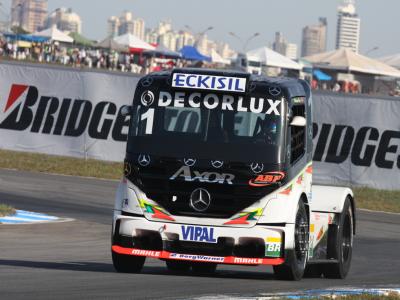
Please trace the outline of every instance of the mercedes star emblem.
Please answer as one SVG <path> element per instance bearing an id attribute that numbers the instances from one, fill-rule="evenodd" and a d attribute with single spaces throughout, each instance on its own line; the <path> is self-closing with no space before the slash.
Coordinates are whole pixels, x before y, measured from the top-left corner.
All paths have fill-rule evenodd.
<path id="1" fill-rule="evenodd" d="M 252 91 L 254 91 L 256 88 L 257 86 L 253 81 L 250 85 L 250 86 L 249 90 Z"/>
<path id="2" fill-rule="evenodd" d="M 150 157 L 151 156 L 142 154 L 140 155 L 139 155 L 138 159 L 138 163 L 142 166 L 144 167 L 149 165 L 151 160 L 150 161 Z"/>
<path id="3" fill-rule="evenodd" d="M 209 207 L 211 203 L 211 197 L 208 191 L 202 188 L 197 188 L 199 189 L 194 190 L 191 195 L 190 198 L 190 206 L 195 210 L 198 212 L 202 212 L 206 211 Z"/>
<path id="4" fill-rule="evenodd" d="M 153 103 L 155 98 L 154 93 L 148 90 L 148 91 L 143 92 L 143 94 L 141 96 L 141 102 L 145 107 L 149 106 Z"/>
<path id="5" fill-rule="evenodd" d="M 143 78 L 141 81 L 141 85 L 144 87 L 149 87 L 151 84 L 152 86 L 153 80 L 152 78 L 148 76 L 148 77 Z"/>
<path id="6" fill-rule="evenodd" d="M 270 87 L 269 89 L 269 93 L 273 96 L 279 96 L 277 95 L 281 94 L 281 89 L 278 87 Z"/>
<path id="7" fill-rule="evenodd" d="M 252 163 L 251 166 L 251 170 L 256 174 L 258 174 L 262 172 L 264 168 L 264 165 L 261 163 Z"/>
<path id="8" fill-rule="evenodd" d="M 211 165 L 215 168 L 220 168 L 222 167 L 224 163 L 223 161 L 215 160 L 213 161 L 211 161 Z"/>
<path id="9" fill-rule="evenodd" d="M 196 160 L 197 159 L 187 158 L 185 159 L 184 160 L 184 164 L 189 167 L 192 167 L 194 164 L 195 166 Z"/>

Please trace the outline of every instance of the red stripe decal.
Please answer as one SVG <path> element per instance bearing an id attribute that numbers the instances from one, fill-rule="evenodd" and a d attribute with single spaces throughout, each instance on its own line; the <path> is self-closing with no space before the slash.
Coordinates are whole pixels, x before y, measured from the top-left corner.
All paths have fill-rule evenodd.
<path id="1" fill-rule="evenodd" d="M 211 262 L 223 264 L 251 265 L 279 265 L 284 263 L 284 258 L 249 258 L 229 256 L 228 257 L 203 255 L 187 254 L 172 253 L 167 251 L 149 250 L 145 250 L 132 248 L 126 248 L 114 245 L 112 247 L 112 251 L 119 254 L 148 257 L 155 258 L 164 259 L 179 260 L 192 261 Z"/>
<path id="2" fill-rule="evenodd" d="M 243 216 L 232 220 L 225 223 L 223 224 L 226 225 L 233 225 L 246 224 L 250 224 L 247 222 L 248 214 L 247 214 Z"/>
<path id="3" fill-rule="evenodd" d="M 303 180 L 303 175 L 300 175 L 298 178 L 296 183 L 299 184 L 301 184 Z"/>
<path id="4" fill-rule="evenodd" d="M 285 191 L 280 192 L 280 194 L 289 195 L 290 194 L 292 190 L 292 186 L 289 186 L 289 187 L 284 190 Z"/>
<path id="5" fill-rule="evenodd" d="M 152 207 L 153 211 L 155 212 L 152 216 L 152 218 L 161 219 L 172 221 L 175 221 L 175 219 L 170 216 L 159 210 L 154 207 Z"/>

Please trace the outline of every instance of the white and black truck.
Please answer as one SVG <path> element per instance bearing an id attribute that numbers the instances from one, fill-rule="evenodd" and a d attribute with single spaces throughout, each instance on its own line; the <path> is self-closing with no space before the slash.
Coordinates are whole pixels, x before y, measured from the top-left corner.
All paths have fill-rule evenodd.
<path id="1" fill-rule="evenodd" d="M 244 265 L 272 265 L 276 278 L 298 280 L 305 276 L 333 278 L 345 278 L 350 268 L 355 224 L 355 202 L 350 188 L 312 185 L 313 168 L 312 163 L 312 97 L 308 84 L 302 80 L 283 78 L 272 78 L 246 73 L 199 69 L 176 69 L 172 71 L 155 73 L 143 77 L 137 85 L 132 106 L 124 106 L 124 114 L 130 116 L 130 125 L 123 178 L 119 185 L 115 203 L 112 232 L 112 257 L 115 269 L 119 272 L 140 272 L 147 257 L 164 260 L 169 270 L 176 272 L 212 273 L 219 264 Z"/>

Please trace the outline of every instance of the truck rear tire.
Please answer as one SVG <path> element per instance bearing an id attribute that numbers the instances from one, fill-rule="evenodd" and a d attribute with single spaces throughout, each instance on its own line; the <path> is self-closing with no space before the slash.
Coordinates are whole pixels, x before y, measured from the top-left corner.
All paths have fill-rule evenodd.
<path id="1" fill-rule="evenodd" d="M 286 254 L 285 263 L 281 265 L 273 266 L 274 273 L 277 278 L 283 280 L 294 280 L 298 281 L 302 278 L 304 274 L 308 256 L 309 227 L 309 222 L 305 206 L 302 200 L 300 200 L 298 205 L 296 217 L 295 230 L 295 234 L 294 238 L 295 242 L 295 249 L 287 251 Z"/>
<path id="2" fill-rule="evenodd" d="M 183 261 L 170 260 L 166 260 L 166 265 L 168 270 L 172 272 L 177 273 L 186 272 L 190 270 L 191 266 L 189 262 Z"/>
<path id="3" fill-rule="evenodd" d="M 218 264 L 211 263 L 207 263 L 193 262 L 192 265 L 192 271 L 197 274 L 202 275 L 208 275 L 212 274 L 216 271 L 217 265 Z"/>
<path id="4" fill-rule="evenodd" d="M 323 265 L 323 271 L 324 277 L 329 278 L 344 279 L 347 275 L 350 269 L 352 256 L 353 238 L 353 213 L 350 199 L 351 198 L 347 197 L 344 206 L 343 211 L 340 217 L 339 224 L 338 233 L 336 239 L 335 247 L 332 249 L 328 249 L 328 252 L 332 253 L 333 256 L 338 259 L 338 263 L 327 264 Z"/>
<path id="5" fill-rule="evenodd" d="M 119 253 L 112 252 L 112 259 L 115 270 L 120 273 L 139 273 L 142 269 L 145 262 L 145 257 L 134 256 L 118 254 Z"/>

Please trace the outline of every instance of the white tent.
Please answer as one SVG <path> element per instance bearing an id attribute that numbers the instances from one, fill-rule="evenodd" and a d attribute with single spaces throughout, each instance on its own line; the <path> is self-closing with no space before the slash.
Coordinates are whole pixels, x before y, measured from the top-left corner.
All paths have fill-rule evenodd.
<path id="1" fill-rule="evenodd" d="M 393 55 L 382 57 L 383 58 L 378 58 L 378 60 L 386 64 L 396 68 L 399 69 L 400 69 L 400 53 L 398 54 Z"/>
<path id="2" fill-rule="evenodd" d="M 67 43 L 71 43 L 74 41 L 71 37 L 59 30 L 58 30 L 56 26 L 52 26 L 52 27 L 39 32 L 36 32 L 32 35 L 38 36 L 47 37 L 51 39 L 53 41 L 55 41 Z"/>
<path id="3" fill-rule="evenodd" d="M 118 43 L 111 37 L 108 37 L 96 44 L 96 47 L 100 48 L 113 50 L 121 52 L 129 52 L 129 47 L 125 45 L 122 45 Z"/>
<path id="4" fill-rule="evenodd" d="M 275 67 L 287 69 L 301 70 L 302 69 L 301 65 L 294 61 L 284 56 L 279 53 L 274 51 L 267 47 L 261 47 L 247 52 L 248 56 L 253 58 L 258 61 L 259 61 L 264 65 L 271 67 Z"/>
<path id="5" fill-rule="evenodd" d="M 331 51 L 310 56 L 303 58 L 310 62 L 316 67 L 323 69 L 329 69 L 342 71 L 347 72 L 357 72 L 380 76 L 400 77 L 400 71 L 382 62 L 356 53 L 349 49 L 342 48 L 337 50 Z"/>
<path id="6" fill-rule="evenodd" d="M 127 33 L 123 35 L 115 37 L 114 40 L 119 44 L 127 46 L 130 48 L 140 49 L 147 50 L 155 50 L 155 47 L 149 44 L 135 36 L 135 35 Z"/>
<path id="7" fill-rule="evenodd" d="M 211 61 L 214 63 L 227 65 L 230 64 L 230 60 L 226 59 L 225 59 L 214 49 L 212 49 L 211 54 Z"/>

